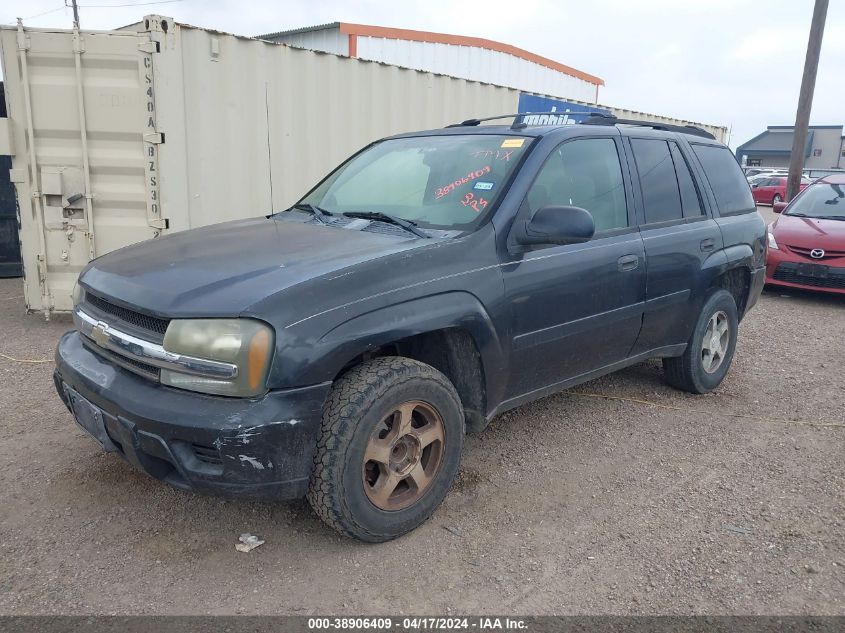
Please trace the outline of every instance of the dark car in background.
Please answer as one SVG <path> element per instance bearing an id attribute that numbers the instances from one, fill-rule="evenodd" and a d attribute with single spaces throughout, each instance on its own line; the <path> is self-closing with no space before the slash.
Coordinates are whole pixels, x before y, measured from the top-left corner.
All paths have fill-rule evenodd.
<path id="1" fill-rule="evenodd" d="M 751 185 L 753 198 L 756 203 L 772 205 L 782 202 L 786 198 L 787 176 L 774 176 L 753 182 Z M 799 187 L 801 191 L 812 182 L 810 179 L 802 176 Z"/>
<path id="2" fill-rule="evenodd" d="M 290 209 L 271 215 L 182 232 L 116 251 L 92 261 L 80 276 L 74 311 L 76 329 L 62 337 L 56 353 L 55 387 L 79 424 L 103 446 L 151 475 L 183 489 L 242 497 L 286 499 L 306 496 L 321 519 L 344 534 L 368 541 L 388 541 L 418 526 L 440 505 L 458 471 L 465 431 L 479 431 L 503 411 L 650 358 L 661 358 L 669 384 L 692 393 L 706 393 L 721 384 L 732 362 L 740 320 L 756 302 L 763 286 L 766 231 L 740 167 L 729 149 L 702 130 L 602 117 L 581 124 L 543 127 L 480 125 L 476 119 L 444 129 L 400 135 L 373 143 L 341 165 Z"/>
<path id="3" fill-rule="evenodd" d="M 768 250 L 766 280 L 767 284 L 845 294 L 845 175 L 832 175 L 818 179 L 806 188 L 787 205 L 781 202 L 774 205 L 774 211 L 781 214 L 770 227 L 768 233 Z"/>

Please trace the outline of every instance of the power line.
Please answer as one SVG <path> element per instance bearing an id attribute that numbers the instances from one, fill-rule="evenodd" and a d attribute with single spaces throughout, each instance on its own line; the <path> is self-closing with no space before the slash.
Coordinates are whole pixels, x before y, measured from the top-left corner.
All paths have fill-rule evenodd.
<path id="1" fill-rule="evenodd" d="M 37 14 L 27 17 L 21 18 L 23 20 L 29 20 L 56 12 L 68 8 L 64 4 L 63 6 L 53 9 Z"/>
<path id="2" fill-rule="evenodd" d="M 181 2 L 185 0 L 158 0 L 149 2 L 131 3 L 115 4 L 95 5 L 79 4 L 78 8 L 112 8 L 135 7 Z"/>

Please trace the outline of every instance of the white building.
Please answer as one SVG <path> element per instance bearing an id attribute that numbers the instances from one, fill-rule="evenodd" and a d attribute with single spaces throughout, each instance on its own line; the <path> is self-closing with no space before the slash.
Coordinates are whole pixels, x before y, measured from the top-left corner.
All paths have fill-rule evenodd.
<path id="1" fill-rule="evenodd" d="M 564 97 L 584 102 L 598 103 L 599 87 L 604 85 L 604 81 L 598 77 L 511 45 L 482 38 L 341 22 L 327 24 L 262 35 L 257 38 L 286 44 L 291 46 L 378 62 L 512 88 L 527 92 Z"/>

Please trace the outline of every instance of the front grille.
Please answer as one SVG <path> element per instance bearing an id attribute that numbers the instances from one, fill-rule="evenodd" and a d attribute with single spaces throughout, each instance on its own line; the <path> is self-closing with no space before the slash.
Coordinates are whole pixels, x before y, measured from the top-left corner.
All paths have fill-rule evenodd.
<path id="1" fill-rule="evenodd" d="M 128 370 L 159 382 L 160 376 L 160 372 L 159 368 L 125 356 L 116 354 L 97 345 L 88 339 L 83 335 L 81 338 L 84 346 L 89 350 L 107 360 Z"/>
<path id="2" fill-rule="evenodd" d="M 798 274 L 797 266 L 795 264 L 783 263 L 778 266 L 773 275 L 774 280 L 807 286 L 836 289 L 845 289 L 845 268 L 828 268 L 828 276 L 811 276 Z"/>
<path id="3" fill-rule="evenodd" d="M 222 464 L 222 459 L 218 450 L 213 447 L 200 445 L 196 444 L 192 444 L 192 448 L 196 457 L 198 460 L 209 464 L 218 465 Z"/>
<path id="4" fill-rule="evenodd" d="M 166 333 L 167 328 L 169 324 L 169 320 L 151 316 L 120 306 L 114 304 L 90 292 L 86 292 L 85 299 L 85 303 L 89 304 L 100 312 L 110 315 L 137 328 L 158 334 L 162 336 Z"/>
<path id="5" fill-rule="evenodd" d="M 819 261 L 827 259 L 838 258 L 845 257 L 845 251 L 831 250 L 825 250 L 824 256 L 820 258 L 813 258 L 810 254 L 813 249 L 789 245 L 785 246 L 794 253 L 802 256 L 813 261 Z"/>

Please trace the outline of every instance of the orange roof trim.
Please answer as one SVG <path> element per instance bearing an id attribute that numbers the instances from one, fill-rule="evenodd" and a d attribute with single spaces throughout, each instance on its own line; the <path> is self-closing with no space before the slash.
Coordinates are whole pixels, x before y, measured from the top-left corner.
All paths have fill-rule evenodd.
<path id="1" fill-rule="evenodd" d="M 541 65 L 599 86 L 604 86 L 605 82 L 600 78 L 514 46 L 482 38 L 454 35 L 440 33 L 339 22 L 340 33 L 347 35 L 418 41 L 423 42 L 466 46 L 483 48 L 512 55 L 531 62 Z"/>

